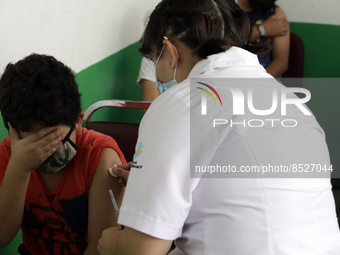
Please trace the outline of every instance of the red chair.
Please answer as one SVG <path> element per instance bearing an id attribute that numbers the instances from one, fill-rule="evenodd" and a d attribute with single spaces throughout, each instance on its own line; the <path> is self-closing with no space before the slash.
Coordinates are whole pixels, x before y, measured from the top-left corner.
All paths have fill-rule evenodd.
<path id="1" fill-rule="evenodd" d="M 288 68 L 284 74 L 281 76 L 284 78 L 303 78 L 304 76 L 304 44 L 301 38 L 295 34 L 294 33 L 290 33 L 290 44 L 289 61 Z"/>
<path id="2" fill-rule="evenodd" d="M 128 108 L 142 109 L 146 109 L 150 106 L 151 102 L 136 101 L 118 100 L 102 100 L 104 101 L 99 101 L 91 105 L 85 112 L 84 120 L 85 122 L 85 126 L 87 129 L 91 129 L 110 136 L 114 138 L 118 144 L 128 162 L 133 161 L 133 156 L 135 152 L 135 147 L 138 137 L 139 123 L 132 123 L 109 121 L 90 121 L 93 114 L 99 109 L 105 107 Z"/>

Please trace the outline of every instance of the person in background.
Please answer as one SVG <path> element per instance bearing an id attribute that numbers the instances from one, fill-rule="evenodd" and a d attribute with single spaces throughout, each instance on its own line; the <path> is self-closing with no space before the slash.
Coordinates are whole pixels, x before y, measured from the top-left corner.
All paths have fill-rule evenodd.
<path id="1" fill-rule="evenodd" d="M 119 205 L 122 200 L 123 190 L 116 179 L 109 178 L 108 170 L 112 165 L 126 163 L 123 155 L 115 141 L 110 137 L 82 128 L 84 114 L 81 110 L 81 103 L 74 72 L 52 56 L 33 54 L 14 64 L 8 64 L 0 80 L 0 108 L 4 123 L 10 134 L 10 138 L 4 138 L 0 145 L 0 246 L 6 246 L 15 236 L 21 226 L 24 244 L 19 247 L 19 254 L 82 254 L 89 255 L 98 254 L 97 243 L 104 228 L 117 225 L 117 218 L 108 192 L 112 189 Z"/>
<path id="2" fill-rule="evenodd" d="M 278 78 L 287 70 L 289 58 L 290 38 L 289 30 L 283 35 L 279 33 L 278 35 L 272 35 L 264 25 L 267 20 L 273 20 L 273 16 L 280 20 L 287 20 L 283 10 L 275 4 L 276 0 L 235 0 L 237 5 L 246 12 L 250 20 L 250 22 L 253 27 L 253 36 L 246 48 L 252 52 L 257 54 L 261 65 L 265 67 L 266 71 L 274 77 Z"/>
<path id="3" fill-rule="evenodd" d="M 132 163 L 112 170 L 117 175 L 128 179 L 118 222 L 126 227 L 122 230 L 113 227 L 105 230 L 99 242 L 98 249 L 102 255 L 146 254 L 150 255 L 167 254 L 173 239 L 177 248 L 169 254 L 220 255 L 274 255 L 334 255 L 340 253 L 340 238 L 330 180 L 330 160 L 324 133 L 313 115 L 309 114 L 301 100 L 292 92 L 286 96 L 299 102 L 298 107 L 291 105 L 283 117 L 279 107 L 271 114 L 241 114 L 241 103 L 233 105 L 234 98 L 238 103 L 247 92 L 249 105 L 243 101 L 243 105 L 250 111 L 250 91 L 254 94 L 257 109 L 266 109 L 273 103 L 273 92 L 285 92 L 286 88 L 270 75 L 259 63 L 257 56 L 242 48 L 250 37 L 251 27 L 247 14 L 228 0 L 162 0 L 151 14 L 143 36 L 140 52 L 155 63 L 155 79 L 162 94 L 151 104 L 140 125 L 136 153 Z M 298 164 L 307 165 L 313 163 L 322 165 L 328 169 L 320 178 L 307 173 L 301 176 L 280 174 L 266 175 L 259 173 L 242 172 L 242 166 L 259 168 L 263 165 L 277 167 Z M 278 122 L 272 123 L 266 120 L 271 119 L 295 119 L 299 125 L 287 127 Z M 236 172 L 228 171 L 228 166 L 234 168 Z M 257 126 L 262 120 L 263 126 Z"/>
<path id="4" fill-rule="evenodd" d="M 269 12 L 265 13 L 266 19 L 261 18 L 257 25 L 253 20 L 252 31 L 252 35 L 250 41 L 255 42 L 266 40 L 269 38 L 275 38 L 276 49 L 275 54 L 276 57 L 274 62 L 266 70 L 275 77 L 279 77 L 286 69 L 288 64 L 287 45 L 287 39 L 289 44 L 289 23 L 282 9 L 274 5 L 274 7 L 270 8 Z M 155 71 L 153 62 L 145 57 L 143 57 L 141 63 L 139 75 L 136 82 L 142 87 L 142 101 L 154 101 L 160 94 L 155 82 Z M 254 0 L 249 0 L 257 9 L 259 4 L 261 9 L 262 6 Z M 272 54 L 268 53 L 266 59 L 270 61 Z M 259 28 L 260 22 L 262 26 L 261 30 L 264 34 L 261 36 Z M 265 46 L 263 46 L 271 49 L 271 46 Z M 262 64 L 265 67 L 269 64 Z M 251 16 L 253 12 L 247 14 Z M 272 43 L 272 40 L 267 41 Z M 281 63 L 281 58 L 283 59 Z"/>
<path id="5" fill-rule="evenodd" d="M 154 101 L 160 94 L 159 90 L 157 88 L 154 75 L 155 75 L 155 70 L 154 63 L 150 60 L 144 57 L 143 56 L 142 60 L 138 78 L 137 77 L 137 82 L 142 88 L 142 101 Z"/>

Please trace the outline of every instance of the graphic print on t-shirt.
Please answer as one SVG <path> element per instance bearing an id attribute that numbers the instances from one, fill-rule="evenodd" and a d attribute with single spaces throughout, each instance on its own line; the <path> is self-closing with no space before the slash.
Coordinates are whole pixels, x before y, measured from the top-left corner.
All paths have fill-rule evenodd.
<path id="1" fill-rule="evenodd" d="M 31 239 L 38 248 L 41 254 L 81 254 L 85 251 L 87 244 L 86 236 L 87 230 L 88 206 L 88 202 L 86 192 L 82 195 L 71 200 L 58 200 L 62 208 L 62 211 L 55 210 L 49 206 L 43 206 L 38 204 L 30 203 L 28 211 L 26 211 L 27 222 L 25 222 L 25 226 L 31 233 L 33 235 Z"/>

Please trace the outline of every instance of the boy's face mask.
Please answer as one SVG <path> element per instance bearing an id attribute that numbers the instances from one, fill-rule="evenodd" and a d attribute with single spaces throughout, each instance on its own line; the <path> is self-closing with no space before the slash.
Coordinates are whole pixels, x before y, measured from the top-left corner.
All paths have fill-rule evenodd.
<path id="1" fill-rule="evenodd" d="M 70 140 L 70 136 L 73 130 L 73 128 L 71 128 L 71 129 L 62 141 L 62 146 L 43 162 L 36 170 L 42 173 L 55 173 L 59 171 L 65 167 L 73 158 L 75 156 L 78 149 L 76 145 Z"/>

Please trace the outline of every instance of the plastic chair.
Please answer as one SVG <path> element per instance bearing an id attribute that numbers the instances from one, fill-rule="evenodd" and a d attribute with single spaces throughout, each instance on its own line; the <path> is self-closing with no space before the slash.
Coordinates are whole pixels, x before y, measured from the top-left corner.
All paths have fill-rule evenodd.
<path id="1" fill-rule="evenodd" d="M 85 112 L 84 120 L 85 122 L 85 126 L 87 129 L 91 129 L 110 136 L 114 138 L 118 144 L 128 162 L 133 161 L 133 156 L 135 152 L 135 147 L 138 137 L 139 123 L 132 123 L 109 121 L 90 121 L 93 114 L 99 109 L 105 107 L 127 108 L 142 109 L 146 109 L 150 106 L 151 102 L 140 101 L 118 100 L 102 100 L 104 101 L 99 101 L 91 105 Z"/>

